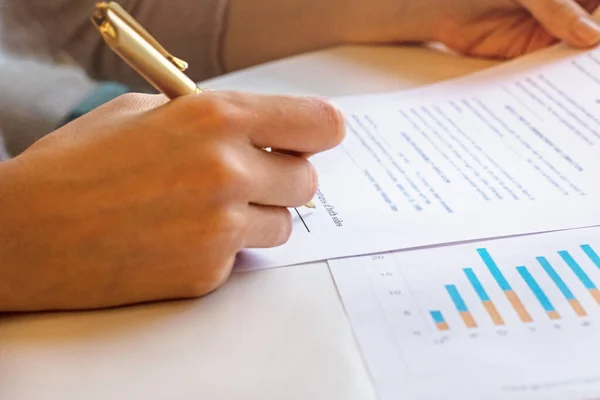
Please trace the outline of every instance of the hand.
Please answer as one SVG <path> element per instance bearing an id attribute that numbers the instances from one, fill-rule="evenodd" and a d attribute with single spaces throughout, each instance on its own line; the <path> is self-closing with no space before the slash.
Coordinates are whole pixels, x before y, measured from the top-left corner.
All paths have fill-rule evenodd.
<path id="1" fill-rule="evenodd" d="M 458 51 L 468 55 L 503 58 L 514 58 L 543 48 L 560 40 L 579 48 L 584 48 L 596 45 L 600 42 L 600 29 L 589 15 L 600 5 L 600 0 L 583 0 L 578 3 L 574 0 L 463 0 L 459 1 L 441 1 L 436 36 L 439 41 Z"/>
<path id="2" fill-rule="evenodd" d="M 501 59 L 517 57 L 548 46 L 560 40 L 579 48 L 585 48 L 596 45 L 600 42 L 600 29 L 589 14 L 600 5 L 600 0 L 507 0 L 378 0 L 379 6 L 355 6 L 356 12 L 362 8 L 361 16 L 354 28 L 350 37 L 351 42 L 366 43 L 429 41 L 440 42 L 453 50 L 466 55 Z M 351 0 L 354 5 L 361 0 Z"/>
<path id="3" fill-rule="evenodd" d="M 0 256 L 0 311 L 18 311 L 96 308 L 157 300 L 201 296 L 218 288 L 229 276 L 236 254 L 243 248 L 277 246 L 287 241 L 291 232 L 291 215 L 286 208 L 304 205 L 317 191 L 317 175 L 304 155 L 324 151 L 339 144 L 344 133 L 342 118 L 333 107 L 320 100 L 214 92 L 181 98 L 166 104 L 162 96 L 126 95 L 83 117 L 42 139 L 15 159 L 0 164 Z M 266 153 L 265 146 L 296 154 Z"/>

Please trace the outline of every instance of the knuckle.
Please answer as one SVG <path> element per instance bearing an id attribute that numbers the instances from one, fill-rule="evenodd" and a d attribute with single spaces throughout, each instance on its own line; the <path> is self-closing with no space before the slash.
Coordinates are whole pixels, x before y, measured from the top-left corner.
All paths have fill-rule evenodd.
<path id="1" fill-rule="evenodd" d="M 217 232 L 221 232 L 223 245 L 224 249 L 234 251 L 240 250 L 243 246 L 243 240 L 246 223 L 246 216 L 242 211 L 232 207 L 228 207 L 216 212 L 216 225 L 215 229 Z"/>
<path id="2" fill-rule="evenodd" d="M 189 96 L 189 98 L 182 102 L 182 108 L 187 118 L 190 118 L 201 123 L 205 127 L 211 127 L 219 133 L 223 131 L 230 131 L 233 133 L 240 128 L 248 117 L 248 112 L 233 99 L 227 97 L 216 95 L 208 95 L 204 96 Z"/>
<path id="3" fill-rule="evenodd" d="M 234 199 L 245 199 L 249 196 L 250 188 L 250 174 L 242 161 L 243 157 L 239 157 L 236 152 L 223 146 L 223 147 L 212 152 L 208 161 L 209 165 L 207 169 L 209 171 L 210 177 L 206 179 L 214 193 L 221 199 L 225 198 Z"/>
<path id="4" fill-rule="evenodd" d="M 244 243 L 248 219 L 244 210 L 246 205 L 238 205 L 234 206 L 222 204 L 213 207 L 211 223 L 207 228 L 212 232 L 212 242 L 210 245 L 214 250 L 214 256 L 229 257 L 240 251 L 244 247 Z"/>

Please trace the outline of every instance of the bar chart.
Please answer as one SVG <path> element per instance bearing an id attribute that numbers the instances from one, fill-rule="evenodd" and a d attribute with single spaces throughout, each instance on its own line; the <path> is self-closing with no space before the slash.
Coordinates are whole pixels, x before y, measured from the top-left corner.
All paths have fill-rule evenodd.
<path id="1" fill-rule="evenodd" d="M 588 314 L 584 309 L 581 304 L 576 298 L 571 290 L 568 286 L 548 261 L 545 257 L 537 257 L 537 260 L 542 267 L 552 280 L 559 289 L 574 311 L 578 317 L 586 317 Z"/>
<path id="2" fill-rule="evenodd" d="M 515 313 L 523 323 L 533 323 L 533 319 L 529 311 L 504 275 L 487 248 L 478 248 L 476 251 L 487 268 L 487 272 L 492 276 L 495 282 L 502 291 L 512 307 L 511 312 Z M 587 317 L 588 313 L 556 270 L 545 256 L 536 256 L 537 266 L 544 271 L 553 282 L 570 306 L 577 317 Z M 550 320 L 560 320 L 561 316 L 538 281 L 532 274 L 527 266 L 521 265 L 514 267 Z M 464 268 L 463 271 L 472 289 L 476 294 L 492 322 L 497 326 L 505 325 L 504 319 L 478 277 L 473 268 Z M 582 286 L 600 306 L 600 290 L 590 277 L 567 250 L 559 250 L 557 254 L 580 282 Z M 470 329 L 477 328 L 477 324 L 462 296 L 457 286 L 449 283 L 445 288 L 456 310 L 460 316 L 465 326 Z M 594 248 L 588 244 L 582 244 L 578 247 L 582 252 L 600 270 L 600 258 Z M 442 312 L 438 310 L 434 319 L 436 327 Z M 444 322 L 442 330 L 450 330 L 448 324 Z"/>
<path id="3" fill-rule="evenodd" d="M 500 326 L 504 325 L 504 320 L 498 311 L 496 307 L 490 298 L 473 269 L 469 268 L 465 268 L 464 271 L 469 281 L 477 293 L 478 296 L 495 325 Z"/>
<path id="4" fill-rule="evenodd" d="M 474 375 L 479 383 L 488 381 L 492 386 L 502 382 L 498 389 L 548 386 L 554 388 L 566 383 L 594 387 L 589 393 L 600 393 L 600 371 L 596 361 L 600 356 L 597 340 L 600 334 L 600 228 L 575 230 L 422 250 L 389 253 L 329 262 L 342 301 L 361 349 L 374 376 L 387 381 L 390 386 L 398 385 L 397 376 L 390 373 L 390 369 L 397 369 L 399 375 L 448 377 L 448 386 L 463 379 L 465 384 L 472 385 Z M 403 385 L 409 385 L 413 378 L 407 378 Z M 590 371 L 597 371 L 597 375 L 590 376 Z"/>
<path id="5" fill-rule="evenodd" d="M 442 314 L 439 310 L 435 310 L 437 311 L 431 311 L 430 313 L 435 323 L 437 328 L 441 331 L 445 331 L 449 330 L 448 324 L 446 322 Z"/>
<path id="6" fill-rule="evenodd" d="M 459 313 L 463 321 L 467 328 L 476 328 L 477 325 L 474 319 L 467 306 L 455 285 L 447 285 L 446 289 Z"/>

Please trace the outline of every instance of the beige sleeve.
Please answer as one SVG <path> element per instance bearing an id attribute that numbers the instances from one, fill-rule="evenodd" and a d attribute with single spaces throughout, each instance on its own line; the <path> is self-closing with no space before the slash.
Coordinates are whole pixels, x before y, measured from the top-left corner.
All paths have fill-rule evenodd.
<path id="1" fill-rule="evenodd" d="M 138 75 L 107 47 L 89 20 L 90 14 L 97 0 L 0 0 L 0 40 L 4 46 L 10 50 L 22 53 L 34 52 L 38 55 L 55 56 L 62 52 L 67 54 L 83 67 L 92 78 L 100 80 L 111 80 L 123 83 L 135 89 L 147 89 L 146 84 Z M 221 57 L 221 50 L 226 19 L 228 0 L 120 0 L 119 3 L 126 9 L 172 53 L 190 64 L 190 68 L 187 73 L 196 82 L 216 76 L 223 72 Z"/>

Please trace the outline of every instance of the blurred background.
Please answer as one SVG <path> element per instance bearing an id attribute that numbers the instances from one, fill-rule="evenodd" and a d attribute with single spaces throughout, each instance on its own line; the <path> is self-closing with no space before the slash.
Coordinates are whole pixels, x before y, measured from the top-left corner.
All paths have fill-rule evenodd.
<path id="1" fill-rule="evenodd" d="M 90 80 L 82 70 L 67 60 L 57 60 L 25 54 L 14 54 L 0 47 L 0 158 L 4 159 L 17 155 L 42 136 L 56 129 L 70 120 L 127 91 L 126 87 L 108 82 L 97 82 Z"/>

